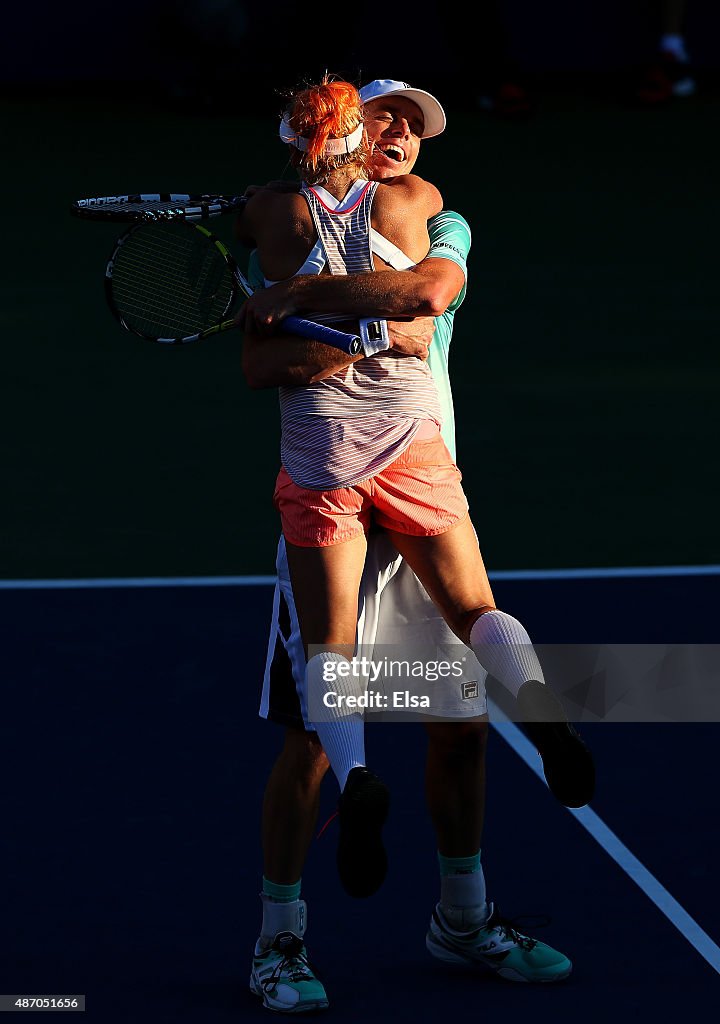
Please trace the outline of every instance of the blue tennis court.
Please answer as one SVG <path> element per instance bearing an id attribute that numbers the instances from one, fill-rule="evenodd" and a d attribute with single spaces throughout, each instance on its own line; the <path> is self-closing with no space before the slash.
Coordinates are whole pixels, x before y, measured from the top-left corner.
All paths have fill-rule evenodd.
<path id="1" fill-rule="evenodd" d="M 0 591 L 5 657 L 2 821 L 3 922 L 0 990 L 6 994 L 86 993 L 89 1018 L 104 1022 L 211 1022 L 270 1019 L 247 989 L 250 957 L 260 920 L 260 805 L 265 779 L 282 733 L 256 716 L 273 582 L 263 577 L 229 580 L 3 581 Z M 565 951 L 575 963 L 572 976 L 558 986 L 518 986 L 432 960 L 423 939 L 438 888 L 435 848 L 423 796 L 424 733 L 416 724 L 374 725 L 368 732 L 369 757 L 392 787 L 393 806 L 386 832 L 391 871 L 381 891 L 365 902 L 348 898 L 335 877 L 333 826 L 313 845 L 302 886 L 308 905 L 308 948 L 328 991 L 334 1019 L 384 1021 L 498 1011 L 506 1019 L 606 1021 L 610 1016 L 671 1018 L 712 999 L 720 972 L 720 890 L 716 878 L 720 839 L 715 795 L 718 724 L 599 724 L 583 728 L 598 763 L 598 792 L 590 808 L 570 812 L 551 798 L 516 727 L 497 718 L 488 756 L 488 801 L 483 856 L 490 896 L 529 933 Z M 717 636 L 720 568 L 701 570 L 501 574 L 492 579 L 497 603 L 519 616 L 537 642 L 554 641 L 553 624 L 562 613 L 568 641 L 713 643 Z M 329 776 L 324 788 L 321 821 L 334 811 L 337 787 Z"/>

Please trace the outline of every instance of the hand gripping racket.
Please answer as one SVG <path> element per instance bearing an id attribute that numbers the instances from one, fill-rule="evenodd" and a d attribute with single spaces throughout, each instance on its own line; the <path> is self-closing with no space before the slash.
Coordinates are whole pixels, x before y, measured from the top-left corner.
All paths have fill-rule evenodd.
<path id="1" fill-rule="evenodd" d="M 149 193 L 145 194 L 108 196 L 78 199 L 70 205 L 71 215 L 90 220 L 124 222 L 172 220 L 182 219 L 196 221 L 238 211 L 247 200 L 247 196 L 229 196 L 210 194 Z"/>
<path id="2" fill-rule="evenodd" d="M 137 223 L 130 227 L 117 241 L 106 268 L 105 279 L 106 297 L 110 308 L 122 327 L 144 339 L 167 344 L 179 344 L 196 341 L 238 326 L 231 312 L 240 295 L 249 296 L 253 290 L 227 248 L 203 225 L 181 218 Z M 322 342 L 354 356 L 362 352 L 362 344 L 359 335 L 342 332 L 318 323 L 291 316 L 282 321 L 280 327 L 288 333 Z"/>

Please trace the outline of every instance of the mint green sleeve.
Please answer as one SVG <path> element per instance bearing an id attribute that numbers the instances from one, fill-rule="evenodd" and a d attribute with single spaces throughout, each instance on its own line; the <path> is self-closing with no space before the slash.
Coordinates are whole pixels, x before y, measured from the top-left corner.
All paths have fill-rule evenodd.
<path id="1" fill-rule="evenodd" d="M 444 210 L 429 221 L 428 226 L 430 238 L 430 249 L 427 258 L 442 258 L 451 260 L 461 268 L 465 276 L 466 282 L 458 296 L 450 306 L 451 311 L 456 309 L 464 299 L 467 285 L 467 277 L 468 273 L 467 260 L 471 245 L 471 232 L 468 222 L 457 212 Z"/>

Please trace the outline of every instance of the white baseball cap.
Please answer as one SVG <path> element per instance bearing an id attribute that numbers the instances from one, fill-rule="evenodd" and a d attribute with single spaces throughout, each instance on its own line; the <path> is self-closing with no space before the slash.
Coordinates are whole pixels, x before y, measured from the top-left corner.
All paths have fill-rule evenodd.
<path id="1" fill-rule="evenodd" d="M 446 124 L 445 112 L 439 102 L 428 92 L 411 87 L 408 83 L 400 81 L 385 79 L 387 80 L 375 80 L 364 86 L 358 91 L 364 104 L 388 95 L 396 95 L 405 96 L 416 103 L 423 113 L 424 119 L 424 131 L 421 138 L 426 139 L 439 135 L 445 130 Z"/>

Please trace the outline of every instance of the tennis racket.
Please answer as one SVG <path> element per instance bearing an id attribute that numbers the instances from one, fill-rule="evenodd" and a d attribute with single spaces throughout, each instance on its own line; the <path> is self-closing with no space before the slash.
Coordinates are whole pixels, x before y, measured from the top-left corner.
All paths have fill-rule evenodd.
<path id="1" fill-rule="evenodd" d="M 231 312 L 239 297 L 252 295 L 252 289 L 228 249 L 203 225 L 182 219 L 135 223 L 117 241 L 106 267 L 105 278 L 106 299 L 113 314 L 123 328 L 144 339 L 167 344 L 180 344 L 200 340 L 237 326 Z M 281 328 L 291 334 L 325 343 L 354 356 L 362 353 L 361 337 L 293 316 L 282 321 Z"/>
<path id="2" fill-rule="evenodd" d="M 183 220 L 198 221 L 237 211 L 246 203 L 246 197 L 203 194 L 157 193 L 110 196 L 77 199 L 71 206 L 71 214 L 84 219 L 121 222 Z"/>

